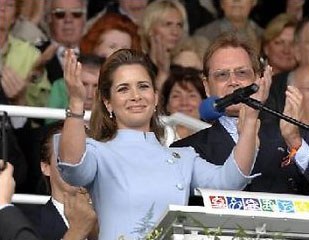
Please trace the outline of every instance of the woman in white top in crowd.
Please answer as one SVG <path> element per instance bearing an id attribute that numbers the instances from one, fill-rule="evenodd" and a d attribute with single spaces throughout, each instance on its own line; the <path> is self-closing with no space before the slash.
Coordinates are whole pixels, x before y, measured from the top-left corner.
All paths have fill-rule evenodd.
<path id="1" fill-rule="evenodd" d="M 188 22 L 185 8 L 178 0 L 158 0 L 150 3 L 146 8 L 141 22 L 139 31 L 141 38 L 141 43 L 143 51 L 150 56 L 151 59 L 157 68 L 158 73 L 157 76 L 156 84 L 159 90 L 169 74 L 169 70 L 171 62 L 171 53 L 180 43 L 184 37 L 188 35 Z"/>

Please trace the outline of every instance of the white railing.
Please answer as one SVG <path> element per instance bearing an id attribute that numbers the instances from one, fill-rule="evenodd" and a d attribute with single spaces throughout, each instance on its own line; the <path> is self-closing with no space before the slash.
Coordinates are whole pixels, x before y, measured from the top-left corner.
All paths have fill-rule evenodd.
<path id="1" fill-rule="evenodd" d="M 16 117 L 38 118 L 43 119 L 65 119 L 65 109 L 60 109 L 40 107 L 17 106 L 9 105 L 0 105 L 0 112 L 7 112 L 8 116 Z M 175 113 L 170 116 L 161 116 L 160 118 L 163 123 L 168 125 L 172 125 L 181 124 L 193 130 L 198 131 L 202 129 L 207 128 L 210 126 L 209 124 L 181 113 Z M 44 204 L 49 200 L 49 196 L 38 195 L 24 194 L 14 194 L 13 199 L 12 198 L 13 203 L 34 204 Z M 91 112 L 86 110 L 84 119 L 89 121 Z"/>
<path id="2" fill-rule="evenodd" d="M 51 119 L 58 119 L 60 120 L 65 118 L 65 111 L 64 109 L 60 109 L 41 107 L 34 107 L 22 106 L 4 105 L 0 105 L 0 111 L 2 111 L 7 112 L 9 116 L 24 117 L 30 118 Z M 89 120 L 90 118 L 91 112 L 86 110 L 85 115 L 85 120 Z"/>
<path id="3" fill-rule="evenodd" d="M 65 119 L 65 109 L 60 109 L 41 107 L 16 106 L 10 105 L 0 105 L 0 111 L 7 112 L 9 116 L 15 116 L 19 117 L 21 116 L 30 118 L 51 119 Z M 160 116 L 162 122 L 168 125 L 172 125 L 181 124 L 193 130 L 197 131 L 206 128 L 210 127 L 210 124 L 197 119 L 193 118 L 181 113 L 175 113 L 170 116 Z M 85 111 L 85 115 L 84 119 L 89 121 L 91 113 L 90 111 Z"/>
<path id="4" fill-rule="evenodd" d="M 24 194 L 14 194 L 12 199 L 12 203 L 21 204 L 44 204 L 49 200 L 50 196 L 44 195 L 25 194 Z"/>

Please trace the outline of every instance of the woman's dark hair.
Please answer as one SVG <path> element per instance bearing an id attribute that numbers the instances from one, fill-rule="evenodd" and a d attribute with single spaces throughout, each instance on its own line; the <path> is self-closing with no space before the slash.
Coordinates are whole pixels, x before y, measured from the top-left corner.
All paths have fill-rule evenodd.
<path id="1" fill-rule="evenodd" d="M 149 57 L 140 51 L 135 50 L 131 49 L 122 49 L 117 51 L 107 58 L 106 62 L 102 65 L 99 78 L 99 82 L 98 87 L 95 98 L 90 121 L 90 136 L 95 139 L 101 141 L 107 141 L 115 137 L 118 128 L 114 117 L 110 118 L 110 114 L 108 110 L 103 102 L 103 99 L 110 100 L 111 96 L 111 89 L 114 79 L 114 74 L 117 69 L 122 66 L 126 65 L 130 65 L 137 64 L 143 67 L 147 72 L 151 79 L 154 90 L 156 91 L 156 85 L 155 81 L 156 77 L 155 71 Z M 153 131 L 158 139 L 162 139 L 163 134 L 164 132 L 162 127 L 159 122 L 157 110 L 153 115 L 150 124 L 150 130 Z"/>
<path id="2" fill-rule="evenodd" d="M 171 91 L 173 87 L 175 84 L 179 84 L 180 87 L 186 90 L 188 89 L 188 85 L 191 84 L 197 90 L 203 100 L 204 99 L 206 98 L 206 94 L 202 80 L 202 73 L 200 70 L 190 67 L 184 67 L 177 65 L 172 65 L 170 69 L 170 74 L 169 76 L 162 86 L 161 92 L 160 95 L 160 107 L 163 114 L 169 115 L 168 111 L 167 110 L 167 106 L 170 96 Z"/>

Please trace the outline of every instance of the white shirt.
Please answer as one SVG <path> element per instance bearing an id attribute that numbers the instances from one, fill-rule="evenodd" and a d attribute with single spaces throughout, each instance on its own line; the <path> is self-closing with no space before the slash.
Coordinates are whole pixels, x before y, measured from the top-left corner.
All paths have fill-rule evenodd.
<path id="1" fill-rule="evenodd" d="M 64 222 L 69 229 L 69 224 L 67 219 L 64 214 L 64 204 L 61 203 L 56 200 L 57 199 L 52 198 L 51 200 L 54 205 L 61 216 Z"/>
<path id="2" fill-rule="evenodd" d="M 63 69 L 64 61 L 64 55 L 66 50 L 70 48 L 65 47 L 61 45 L 57 48 L 57 53 L 56 51 L 57 57 Z M 76 47 L 72 49 L 77 57 L 78 55 L 79 57 L 80 51 L 81 50 L 77 47 Z"/>

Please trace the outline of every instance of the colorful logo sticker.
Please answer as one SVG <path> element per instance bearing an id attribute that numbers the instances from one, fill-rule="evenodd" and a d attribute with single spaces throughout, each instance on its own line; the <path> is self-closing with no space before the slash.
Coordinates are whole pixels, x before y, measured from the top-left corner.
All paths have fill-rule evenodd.
<path id="1" fill-rule="evenodd" d="M 261 205 L 261 207 L 262 211 L 273 212 L 278 212 L 278 208 L 276 202 L 276 200 L 272 199 L 260 199 Z"/>
<path id="2" fill-rule="evenodd" d="M 277 203 L 279 208 L 279 212 L 289 213 L 293 213 L 295 212 L 293 202 L 289 200 L 277 200 Z"/>
<path id="3" fill-rule="evenodd" d="M 261 206 L 259 200 L 260 199 L 252 198 L 245 198 L 243 199 L 244 205 L 244 209 L 247 210 L 257 211 L 261 211 Z"/>
<path id="4" fill-rule="evenodd" d="M 308 202 L 302 201 L 295 201 L 294 203 L 295 211 L 301 213 L 309 213 L 309 202 L 307 201 Z"/>
<path id="5" fill-rule="evenodd" d="M 273 199 L 246 198 L 227 196 L 217 196 L 213 195 L 209 196 L 210 204 L 213 209 L 230 209 L 235 210 L 258 211 L 270 212 L 285 213 L 309 213 L 309 201 L 302 200 L 298 200 L 294 201 L 293 200 Z"/>
<path id="6" fill-rule="evenodd" d="M 232 197 L 227 197 L 228 207 L 230 209 L 239 210 L 243 210 L 244 208 L 244 207 L 243 203 L 242 198 Z"/>
<path id="7" fill-rule="evenodd" d="M 226 201 L 224 196 L 209 196 L 210 201 L 212 208 L 219 209 L 226 209 L 227 207 Z"/>

